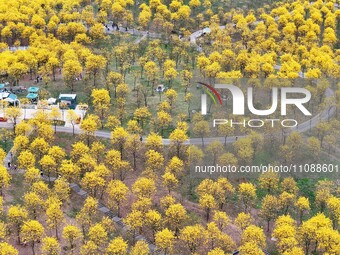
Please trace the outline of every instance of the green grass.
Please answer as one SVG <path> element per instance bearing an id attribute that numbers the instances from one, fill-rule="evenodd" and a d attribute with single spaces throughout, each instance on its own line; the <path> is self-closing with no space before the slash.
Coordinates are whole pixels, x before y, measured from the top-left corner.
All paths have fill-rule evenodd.
<path id="1" fill-rule="evenodd" d="M 274 159 L 275 161 L 275 155 L 273 151 L 271 150 L 263 150 L 255 154 L 255 158 L 253 162 L 253 165 L 259 165 L 263 164 L 264 165 L 268 165 L 268 164 L 273 162 Z"/>
<path id="2" fill-rule="evenodd" d="M 0 148 L 1 148 L 7 152 L 8 152 L 11 147 L 12 149 L 13 143 L 13 141 L 11 131 L 7 129 L 1 129 L 0 127 Z M 3 138 L 3 135 L 6 135 L 7 139 L 6 143 Z"/>
<path id="3" fill-rule="evenodd" d="M 75 208 L 73 207 L 65 213 L 71 218 L 76 218 L 76 217 L 80 210 L 79 208 Z"/>
<path id="4" fill-rule="evenodd" d="M 198 202 L 198 197 L 195 191 L 196 188 L 203 179 L 200 179 L 194 178 L 189 174 L 185 174 L 187 175 L 184 175 L 181 181 L 181 185 L 180 186 L 179 191 L 182 196 L 186 198 L 190 201 L 194 202 Z"/>
<path id="5" fill-rule="evenodd" d="M 83 141 L 86 145 L 86 141 L 82 135 L 76 135 L 74 136 L 70 133 L 66 133 L 60 132 L 55 134 L 55 138 L 53 142 L 53 145 L 55 145 L 59 146 L 64 149 L 68 152 L 70 152 L 72 148 L 72 144 L 73 144 L 79 141 Z M 111 145 L 112 147 L 111 141 L 112 140 L 108 139 L 98 137 L 94 137 L 90 140 L 92 144 L 95 140 L 104 144 L 106 148 L 110 148 Z"/>
<path id="6" fill-rule="evenodd" d="M 23 205 L 24 203 L 24 194 L 26 193 L 27 189 L 27 188 L 24 184 L 23 186 L 24 179 L 24 175 L 20 173 L 21 174 L 12 174 L 12 183 L 13 189 L 10 190 L 10 195 L 11 193 L 12 199 L 9 201 L 5 201 L 7 202 L 11 205 L 18 205 L 16 204 Z"/>
<path id="7" fill-rule="evenodd" d="M 79 136 L 78 135 L 72 136 L 72 134 L 66 133 L 59 132 L 61 133 L 55 133 L 55 138 L 54 143 L 61 147 L 61 148 L 66 149 L 67 149 L 68 146 L 79 140 Z"/>
<path id="8" fill-rule="evenodd" d="M 185 223 L 185 225 L 189 225 L 202 224 L 202 216 L 201 216 L 198 214 L 192 211 L 188 211 L 187 217 L 188 215 L 188 217 Z"/>
<path id="9" fill-rule="evenodd" d="M 6 143 L 4 141 L 0 141 L 0 148 L 1 148 L 5 151 L 7 152 L 11 147 L 12 149 L 13 143 L 13 141 L 11 140 Z"/>

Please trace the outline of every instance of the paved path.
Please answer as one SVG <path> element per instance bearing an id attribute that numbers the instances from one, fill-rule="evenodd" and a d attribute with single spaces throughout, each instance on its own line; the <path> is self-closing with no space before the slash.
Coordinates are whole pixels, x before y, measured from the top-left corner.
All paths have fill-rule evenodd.
<path id="1" fill-rule="evenodd" d="M 119 32 L 123 33 L 127 33 L 133 35 L 142 36 L 133 43 L 138 44 L 143 40 L 148 37 L 152 38 L 159 39 L 162 37 L 161 34 L 147 31 L 139 30 L 133 28 L 129 28 L 125 29 L 124 27 L 120 27 L 120 28 L 118 31 L 116 28 L 112 28 L 112 21 L 110 21 L 104 25 L 108 26 L 106 27 L 108 28 L 104 27 L 104 28 L 107 34 L 113 34 Z"/>
<path id="2" fill-rule="evenodd" d="M 336 112 L 336 106 L 331 106 L 315 116 L 309 120 L 304 122 L 300 124 L 294 128 L 290 128 L 286 130 L 286 135 L 294 131 L 301 132 L 305 132 L 316 126 L 320 122 L 329 120 L 333 116 L 334 116 Z M 98 137 L 110 139 L 111 137 L 111 133 L 107 131 L 96 131 L 94 136 Z M 65 127 L 57 126 L 56 131 L 59 132 L 72 134 L 73 132 L 72 127 Z M 224 143 L 224 137 L 210 137 L 208 138 L 204 138 L 204 143 L 210 143 L 214 141 L 218 140 Z M 184 143 L 186 144 L 194 144 L 198 145 L 202 143 L 202 138 L 193 138 Z M 0 128 L 7 128 L 9 129 L 13 127 L 11 123 L 0 122 Z M 325 97 L 330 97 L 334 95 L 334 91 L 332 89 L 328 88 L 325 93 Z M 227 138 L 227 143 L 231 143 L 241 136 L 232 136 Z M 163 139 L 163 145 L 170 145 L 170 139 Z M 79 128 L 75 128 L 75 134 L 80 134 L 83 132 Z M 145 139 L 142 140 L 145 142 Z"/>
<path id="3" fill-rule="evenodd" d="M 147 36 L 145 33 L 142 37 L 137 39 L 134 43 L 134 44 L 138 44 L 143 40 L 147 38 Z"/>
<path id="4" fill-rule="evenodd" d="M 7 169 L 8 163 L 8 162 L 12 162 L 12 147 L 9 152 L 7 154 L 3 162 L 3 164 Z"/>

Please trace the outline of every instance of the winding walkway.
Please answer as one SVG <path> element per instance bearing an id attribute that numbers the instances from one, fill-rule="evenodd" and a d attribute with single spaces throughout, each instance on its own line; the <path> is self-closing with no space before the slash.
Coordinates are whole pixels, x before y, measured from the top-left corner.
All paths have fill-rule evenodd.
<path id="1" fill-rule="evenodd" d="M 290 128 L 287 129 L 285 135 L 287 135 L 292 132 L 295 131 L 302 133 L 307 131 L 311 129 L 321 122 L 324 121 L 328 121 L 331 117 L 335 115 L 336 111 L 336 106 L 330 106 L 309 120 L 297 125 L 296 127 Z M 111 132 L 107 131 L 96 131 L 94 136 L 109 139 L 111 138 Z M 56 129 L 57 132 L 73 134 L 73 131 L 72 127 L 67 127 L 57 126 Z M 203 142 L 201 138 L 192 138 L 183 144 L 188 144 L 199 145 Z M 204 139 L 204 143 L 210 143 L 214 141 L 218 140 L 224 143 L 224 137 L 209 137 Z M 14 126 L 10 123 L 6 123 L 0 122 L 0 128 L 5 128 L 10 129 Z M 241 136 L 231 136 L 227 138 L 227 143 L 231 143 L 237 140 Z M 332 89 L 328 88 L 325 93 L 325 96 L 328 98 L 334 95 L 334 91 Z M 170 145 L 171 141 L 168 139 L 163 138 L 163 145 Z M 80 134 L 83 132 L 79 128 L 75 128 L 75 134 Z M 143 137 L 143 142 L 145 142 L 145 137 Z"/>

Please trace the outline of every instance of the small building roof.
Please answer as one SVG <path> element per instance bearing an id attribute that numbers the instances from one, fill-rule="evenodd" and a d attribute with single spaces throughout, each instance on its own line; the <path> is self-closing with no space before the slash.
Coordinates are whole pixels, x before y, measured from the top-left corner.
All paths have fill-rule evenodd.
<path id="1" fill-rule="evenodd" d="M 59 96 L 59 100 L 70 100 L 70 99 L 74 100 L 75 99 L 77 95 L 75 94 L 60 94 Z"/>
<path id="2" fill-rule="evenodd" d="M 37 87 L 29 87 L 28 89 L 28 93 L 37 93 L 39 90 L 39 88 Z"/>
<path id="3" fill-rule="evenodd" d="M 38 94 L 34 93 L 30 93 L 25 97 L 29 99 L 34 99 L 38 97 Z"/>
<path id="4" fill-rule="evenodd" d="M 10 102 L 15 102 L 17 100 L 17 96 L 15 94 L 6 92 L 2 92 L 1 94 L 0 92 L 0 100 L 2 100 Z"/>
<path id="5" fill-rule="evenodd" d="M 16 100 L 17 99 L 17 95 L 11 93 L 8 97 L 9 98 L 13 100 Z"/>
<path id="6" fill-rule="evenodd" d="M 16 95 L 11 93 L 12 94 L 9 94 L 7 98 L 4 100 L 10 102 L 15 102 L 17 100 L 17 96 Z"/>

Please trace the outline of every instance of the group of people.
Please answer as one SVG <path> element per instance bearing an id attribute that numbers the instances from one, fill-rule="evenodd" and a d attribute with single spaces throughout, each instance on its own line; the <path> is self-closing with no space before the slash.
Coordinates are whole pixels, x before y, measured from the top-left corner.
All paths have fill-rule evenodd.
<path id="1" fill-rule="evenodd" d="M 7 164 L 8 168 L 9 169 L 17 171 L 15 170 L 17 170 L 17 166 L 16 164 L 12 165 L 12 159 L 13 155 L 12 152 L 10 152 L 11 158 L 8 162 Z M 43 171 L 40 171 L 40 175 L 43 176 Z M 61 175 L 59 175 L 58 178 L 61 178 Z"/>
<path id="2" fill-rule="evenodd" d="M 112 25 L 112 30 L 120 31 L 120 29 L 117 23 L 112 23 L 111 27 Z M 110 29 L 108 25 L 106 24 L 104 24 L 105 27 L 107 31 L 110 31 Z M 125 31 L 128 31 L 128 27 L 125 27 Z"/>
<path id="3" fill-rule="evenodd" d="M 42 76 L 38 75 L 35 80 L 36 83 L 38 83 L 43 80 Z"/>
<path id="4" fill-rule="evenodd" d="M 110 31 L 110 28 L 105 24 L 103 25 L 106 27 L 107 31 Z"/>

